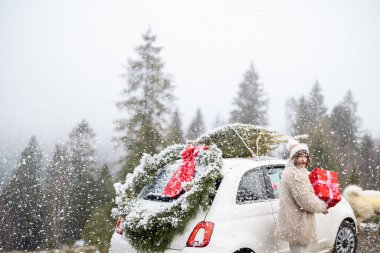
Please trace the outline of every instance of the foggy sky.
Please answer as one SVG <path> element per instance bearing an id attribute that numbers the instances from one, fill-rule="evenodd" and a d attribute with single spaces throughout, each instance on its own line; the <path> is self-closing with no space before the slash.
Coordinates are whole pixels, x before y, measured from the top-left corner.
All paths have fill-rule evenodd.
<path id="1" fill-rule="evenodd" d="M 218 113 L 227 120 L 244 73 L 253 62 L 269 99 L 269 122 L 271 128 L 282 132 L 286 131 L 285 102 L 291 97 L 298 98 L 309 93 L 316 80 L 321 84 L 329 111 L 341 101 L 347 90 L 351 90 L 358 105 L 358 113 L 361 118 L 361 130 L 370 132 L 376 137 L 380 137 L 379 105 L 380 65 L 380 2 L 376 0 L 294 1 L 264 1 L 248 0 L 244 1 L 200 0 L 177 1 L 155 0 L 145 1 L 39 0 L 28 1 L 14 0 L 0 0 L 0 134 L 1 152 L 20 152 L 34 133 L 45 150 L 51 152 L 57 140 L 64 143 L 68 134 L 84 117 L 97 134 L 98 150 L 104 152 L 112 146 L 111 138 L 115 135 L 113 121 L 124 116 L 114 105 L 120 98 L 125 81 L 120 76 L 128 58 L 136 58 L 135 48 L 142 42 L 141 35 L 150 27 L 157 36 L 157 46 L 163 46 L 161 56 L 165 65 L 164 71 L 170 75 L 175 87 L 176 102 L 182 115 L 185 131 L 200 106 L 209 130 Z"/>

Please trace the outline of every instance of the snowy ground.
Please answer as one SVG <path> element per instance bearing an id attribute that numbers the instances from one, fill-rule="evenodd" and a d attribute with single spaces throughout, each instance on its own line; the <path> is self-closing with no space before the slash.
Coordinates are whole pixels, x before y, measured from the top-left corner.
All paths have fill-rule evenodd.
<path id="1" fill-rule="evenodd" d="M 379 224 L 373 223 L 362 223 L 361 225 L 363 233 L 359 233 L 358 246 L 357 253 L 380 253 L 380 233 Z M 41 253 L 67 253 L 65 252 L 79 253 L 83 252 L 90 253 L 98 253 L 95 247 L 88 246 L 86 247 L 81 247 L 73 249 L 66 249 L 46 251 L 38 251 Z M 23 252 L 14 251 L 11 253 L 21 253 Z"/>
<path id="2" fill-rule="evenodd" d="M 379 253 L 380 251 L 380 235 L 379 224 L 371 223 L 362 223 L 361 226 L 363 229 L 363 233 L 360 233 L 359 235 L 358 248 L 357 253 Z"/>
<path id="3" fill-rule="evenodd" d="M 86 247 L 68 248 L 58 249 L 52 250 L 34 251 L 34 253 L 101 253 L 96 247 L 92 246 L 84 246 Z M 12 251 L 10 252 L 3 252 L 6 253 L 24 253 L 27 251 Z"/>

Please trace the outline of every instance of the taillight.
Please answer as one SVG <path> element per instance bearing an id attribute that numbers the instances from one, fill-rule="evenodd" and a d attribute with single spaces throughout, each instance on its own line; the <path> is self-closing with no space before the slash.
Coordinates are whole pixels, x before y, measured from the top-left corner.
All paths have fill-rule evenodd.
<path id="1" fill-rule="evenodd" d="M 188 239 L 186 246 L 189 247 L 204 247 L 208 245 L 210 241 L 214 226 L 214 223 L 210 222 L 203 221 L 199 223 L 198 223 L 196 227 L 193 230 Z"/>
<path id="2" fill-rule="evenodd" d="M 116 228 L 115 229 L 116 233 L 121 234 L 123 234 L 123 231 L 121 227 L 121 223 L 124 221 L 124 217 L 120 216 L 117 222 Z"/>

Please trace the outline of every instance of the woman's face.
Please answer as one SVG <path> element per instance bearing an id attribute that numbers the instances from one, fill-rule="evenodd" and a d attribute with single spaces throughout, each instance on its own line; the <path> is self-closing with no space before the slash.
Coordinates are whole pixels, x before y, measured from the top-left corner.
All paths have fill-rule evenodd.
<path id="1" fill-rule="evenodd" d="M 306 167 L 306 163 L 307 165 L 308 158 L 307 154 L 302 152 L 302 153 L 297 155 L 295 159 L 295 162 L 296 166 L 301 167 Z"/>

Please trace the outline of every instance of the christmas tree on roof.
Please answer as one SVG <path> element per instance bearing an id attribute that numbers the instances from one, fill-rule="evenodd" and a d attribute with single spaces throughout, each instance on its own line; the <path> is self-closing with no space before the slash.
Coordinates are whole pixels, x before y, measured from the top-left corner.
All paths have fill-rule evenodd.
<path id="1" fill-rule="evenodd" d="M 223 153 L 223 158 L 247 157 L 266 156 L 279 144 L 283 142 L 283 136 L 275 131 L 263 127 L 247 124 L 233 123 L 235 124 L 230 124 L 214 129 L 195 140 L 194 143 L 208 145 L 216 145 Z"/>

